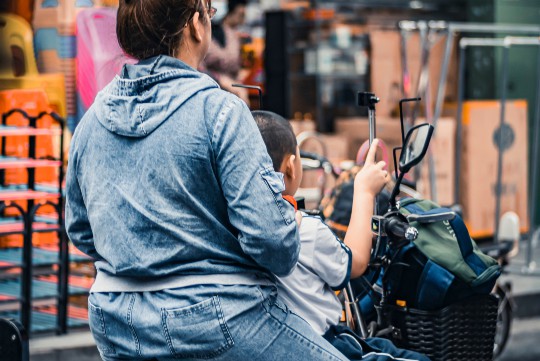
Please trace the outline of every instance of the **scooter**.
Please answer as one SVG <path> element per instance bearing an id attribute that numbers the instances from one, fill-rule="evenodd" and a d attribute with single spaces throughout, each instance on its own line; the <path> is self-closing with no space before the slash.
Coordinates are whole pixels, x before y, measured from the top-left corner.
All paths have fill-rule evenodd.
<path id="1" fill-rule="evenodd" d="M 397 199 L 402 182 L 409 171 L 416 165 L 420 163 L 427 152 L 433 129 L 428 123 L 412 127 L 404 138 L 398 163 L 397 152 L 400 148 L 394 149 L 394 164 L 396 182 L 390 198 L 388 212 L 383 216 L 372 216 L 372 230 L 376 236 L 366 277 L 362 278 L 362 290 L 356 293 L 355 302 L 368 299 L 375 305 L 376 318 L 368 324 L 365 315 L 356 318 L 352 313 L 347 316 L 360 325 L 352 325 L 362 337 L 388 337 L 401 347 L 425 353 L 434 361 L 443 360 L 492 360 L 498 301 L 496 297 L 489 295 L 464 299 L 458 302 L 453 302 L 444 308 L 431 311 L 416 309 L 402 301 L 396 300 L 389 286 L 388 275 L 397 270 L 406 270 L 410 265 L 399 260 L 398 254 L 415 241 L 419 234 L 419 230 L 411 226 L 411 222 L 419 226 L 436 222 L 450 222 L 456 217 L 456 213 L 452 211 L 418 215 L 412 214 L 405 216 L 400 210 L 400 203 Z"/>

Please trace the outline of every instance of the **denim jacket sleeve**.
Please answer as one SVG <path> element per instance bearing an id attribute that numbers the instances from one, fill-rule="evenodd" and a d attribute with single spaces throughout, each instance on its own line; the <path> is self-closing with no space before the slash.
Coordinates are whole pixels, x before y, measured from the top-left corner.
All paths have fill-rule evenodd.
<path id="1" fill-rule="evenodd" d="M 225 104 L 219 114 L 213 131 L 212 142 L 218 176 L 223 192 L 228 204 L 228 211 L 230 222 L 239 232 L 239 241 L 243 251 L 254 259 L 258 264 L 279 276 L 287 275 L 292 271 L 298 259 L 300 245 L 293 207 L 281 197 L 281 193 L 284 189 L 282 174 L 275 172 L 260 133 L 247 106 L 238 99 L 234 98 Z"/>
<path id="2" fill-rule="evenodd" d="M 74 135 L 71 145 L 70 150 L 68 166 L 66 177 L 66 187 L 65 226 L 69 238 L 76 247 L 84 253 L 95 259 L 100 259 L 95 248 L 92 230 L 89 221 L 86 207 L 83 198 L 77 175 L 77 168 L 76 135 Z"/>

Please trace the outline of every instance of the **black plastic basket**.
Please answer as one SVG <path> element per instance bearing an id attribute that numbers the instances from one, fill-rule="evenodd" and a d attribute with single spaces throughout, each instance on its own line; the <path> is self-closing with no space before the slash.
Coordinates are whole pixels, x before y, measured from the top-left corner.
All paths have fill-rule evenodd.
<path id="1" fill-rule="evenodd" d="M 420 352 L 426 355 L 433 361 L 491 361 L 493 357 L 494 341 L 496 331 L 498 299 L 494 294 L 485 296 L 476 296 L 460 303 L 456 303 L 437 311 L 427 311 L 391 306 L 384 307 L 385 318 L 394 329 L 391 336 L 392 341 L 399 347 Z"/>

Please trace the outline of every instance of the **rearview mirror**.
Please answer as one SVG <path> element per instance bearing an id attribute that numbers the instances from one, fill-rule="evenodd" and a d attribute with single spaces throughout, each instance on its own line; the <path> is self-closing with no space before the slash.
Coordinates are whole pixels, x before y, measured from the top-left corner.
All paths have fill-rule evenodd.
<path id="1" fill-rule="evenodd" d="M 401 173 L 407 173 L 410 169 L 421 161 L 426 154 L 434 128 L 429 123 L 425 123 L 413 127 L 408 132 L 404 142 L 399 162 L 399 168 Z"/>

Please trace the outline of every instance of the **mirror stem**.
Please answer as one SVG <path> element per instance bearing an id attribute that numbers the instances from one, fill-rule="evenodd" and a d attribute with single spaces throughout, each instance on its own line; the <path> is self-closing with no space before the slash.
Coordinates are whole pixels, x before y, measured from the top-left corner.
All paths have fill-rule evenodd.
<path id="1" fill-rule="evenodd" d="M 400 172 L 399 176 L 397 180 L 391 195 L 390 198 L 390 206 L 391 210 L 395 210 L 397 208 L 396 203 L 396 198 L 399 192 L 400 186 L 401 183 L 405 174 L 404 172 Z"/>

